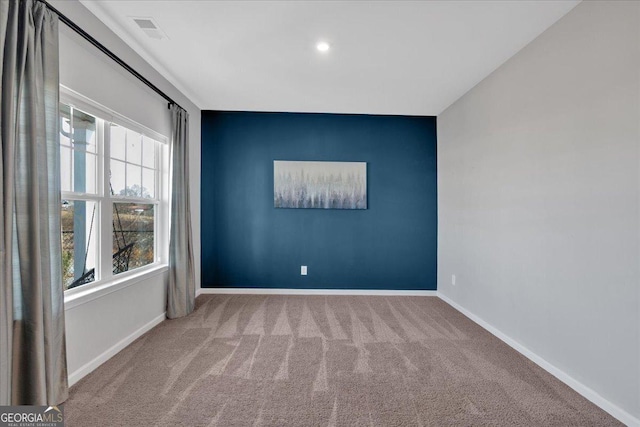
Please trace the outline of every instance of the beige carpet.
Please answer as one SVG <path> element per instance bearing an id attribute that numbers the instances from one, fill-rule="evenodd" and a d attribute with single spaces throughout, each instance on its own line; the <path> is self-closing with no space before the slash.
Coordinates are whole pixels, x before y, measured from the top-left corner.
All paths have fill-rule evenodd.
<path id="1" fill-rule="evenodd" d="M 196 311 L 186 318 L 161 323 L 73 387 L 65 407 L 66 426 L 449 426 L 606 426 L 620 423 L 437 298 L 433 297 L 277 296 L 216 296 L 199 296 Z"/>

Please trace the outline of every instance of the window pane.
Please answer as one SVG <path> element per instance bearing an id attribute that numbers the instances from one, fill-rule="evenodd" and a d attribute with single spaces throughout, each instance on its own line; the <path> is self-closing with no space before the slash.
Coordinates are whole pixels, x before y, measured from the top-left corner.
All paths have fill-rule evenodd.
<path id="1" fill-rule="evenodd" d="M 96 118 L 64 104 L 60 104 L 61 180 L 62 191 L 85 193 L 95 193 L 97 189 L 96 183 L 97 179 L 96 146 Z"/>
<path id="2" fill-rule="evenodd" d="M 86 153 L 86 192 L 94 194 L 96 193 L 97 187 L 96 181 L 97 177 L 97 156 L 94 154 L 90 154 Z"/>
<path id="3" fill-rule="evenodd" d="M 126 171 L 127 175 L 126 180 L 126 188 L 125 192 L 120 194 L 121 196 L 138 197 L 142 197 L 142 185 L 141 181 L 142 175 L 142 168 L 139 166 L 126 163 Z"/>
<path id="4" fill-rule="evenodd" d="M 141 134 L 137 133 L 127 129 L 127 157 L 126 159 L 128 163 L 134 163 L 140 166 L 142 155 L 142 151 Z"/>
<path id="5" fill-rule="evenodd" d="M 111 149 L 110 157 L 121 160 L 125 161 L 126 143 L 126 129 L 120 126 L 111 123 L 110 130 L 110 151 Z"/>
<path id="6" fill-rule="evenodd" d="M 61 187 L 62 191 L 72 191 L 71 181 L 72 159 L 72 149 L 62 146 L 61 149 L 61 163 L 60 167 L 61 175 Z"/>
<path id="7" fill-rule="evenodd" d="M 60 104 L 60 141 L 61 145 L 71 146 L 71 130 L 70 107 L 64 104 Z"/>
<path id="8" fill-rule="evenodd" d="M 94 153 L 96 153 L 96 118 L 74 108 L 73 111 L 73 139 L 74 149 Z"/>
<path id="9" fill-rule="evenodd" d="M 150 204 L 126 203 L 114 203 L 113 214 L 114 233 L 113 238 L 114 243 L 113 250 L 113 273 L 117 274 L 149 264 L 154 262 L 154 225 L 155 221 L 154 210 L 154 205 Z"/>
<path id="10" fill-rule="evenodd" d="M 143 150 L 142 165 L 146 167 L 152 168 L 156 168 L 155 161 L 155 151 L 156 141 L 143 135 Z"/>
<path id="11" fill-rule="evenodd" d="M 95 193 L 96 189 L 96 155 L 80 150 L 75 149 L 71 151 L 71 191 L 79 193 Z"/>
<path id="12" fill-rule="evenodd" d="M 74 288 L 95 281 L 96 252 L 98 236 L 97 204 L 91 201 L 63 200 L 61 206 L 62 257 L 63 279 L 63 285 L 65 290 Z"/>
<path id="13" fill-rule="evenodd" d="M 151 169 L 143 168 L 142 197 L 149 198 L 155 198 L 155 170 Z"/>
<path id="14" fill-rule="evenodd" d="M 125 178 L 126 177 L 125 170 L 125 163 L 120 161 L 115 160 L 111 160 L 111 174 L 110 178 L 111 188 L 111 193 L 114 195 L 119 195 L 125 192 L 126 183 Z"/>
<path id="15" fill-rule="evenodd" d="M 72 167 L 70 168 L 72 172 L 72 187 L 71 191 L 81 193 L 89 193 L 96 194 L 97 165 L 96 162 L 96 155 L 87 152 L 76 150 L 71 150 L 71 157 Z M 61 173 L 64 175 L 64 171 Z"/>

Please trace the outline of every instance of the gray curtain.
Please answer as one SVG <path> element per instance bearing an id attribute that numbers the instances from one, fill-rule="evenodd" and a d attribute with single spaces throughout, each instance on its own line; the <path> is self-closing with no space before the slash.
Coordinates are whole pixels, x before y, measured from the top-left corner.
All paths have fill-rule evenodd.
<path id="1" fill-rule="evenodd" d="M 171 108 L 173 130 L 171 144 L 171 211 L 169 257 L 169 279 L 167 309 L 167 318 L 176 318 L 185 316 L 193 311 L 195 300 L 195 286 L 193 260 L 192 237 L 190 208 L 189 185 L 188 127 L 188 113 L 183 109 L 173 104 Z"/>
<path id="2" fill-rule="evenodd" d="M 1 71 L 0 128 L 1 174 L 0 197 L 2 201 L 0 242 L 0 404 L 55 405 L 64 401 L 68 395 L 61 260 L 59 148 L 58 137 L 59 68 L 58 61 L 58 18 L 41 3 L 31 0 L 0 0 L 0 47 Z"/>

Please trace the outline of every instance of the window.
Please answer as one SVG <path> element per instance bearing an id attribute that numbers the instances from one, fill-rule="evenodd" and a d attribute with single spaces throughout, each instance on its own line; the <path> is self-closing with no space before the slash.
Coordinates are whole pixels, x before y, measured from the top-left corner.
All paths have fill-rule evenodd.
<path id="1" fill-rule="evenodd" d="M 110 280 L 129 271 L 161 262 L 162 254 L 158 252 L 158 243 L 167 232 L 159 225 L 164 223 L 164 213 L 163 192 L 166 167 L 164 163 L 166 146 L 164 137 L 139 125 L 90 104 L 84 99 L 74 102 L 72 95 L 66 95 L 60 106 L 60 141 L 62 198 L 61 218 L 63 275 L 64 290 L 68 290 Z"/>

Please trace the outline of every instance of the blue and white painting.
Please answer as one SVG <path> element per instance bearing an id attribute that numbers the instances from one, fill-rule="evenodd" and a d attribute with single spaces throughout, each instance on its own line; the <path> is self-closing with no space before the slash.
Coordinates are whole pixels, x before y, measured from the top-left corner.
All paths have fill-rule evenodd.
<path id="1" fill-rule="evenodd" d="M 274 161 L 274 208 L 281 208 L 350 209 L 367 209 L 367 187 L 366 162 L 337 162 L 315 161 Z"/>

